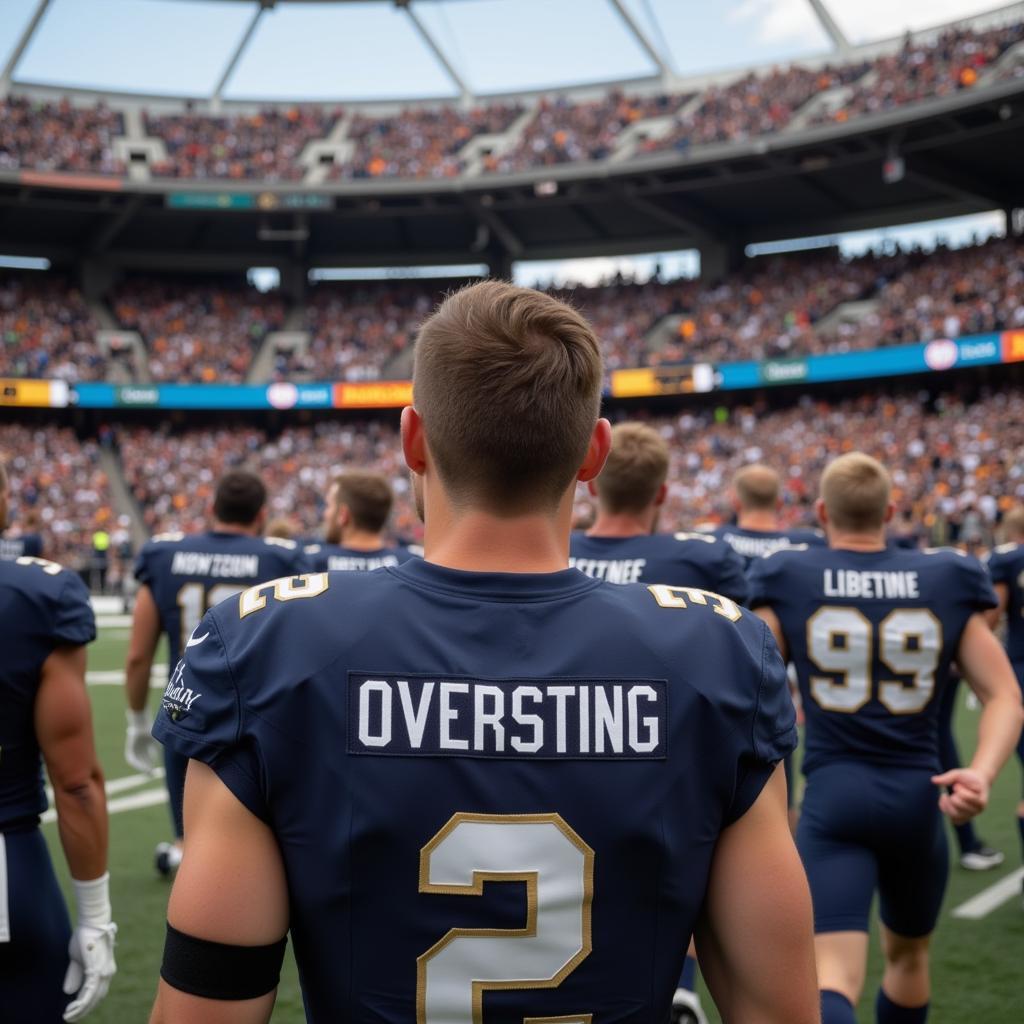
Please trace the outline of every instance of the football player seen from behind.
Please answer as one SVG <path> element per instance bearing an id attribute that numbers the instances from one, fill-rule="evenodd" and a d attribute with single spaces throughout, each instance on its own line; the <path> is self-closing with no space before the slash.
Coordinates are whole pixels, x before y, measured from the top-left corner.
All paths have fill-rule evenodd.
<path id="1" fill-rule="evenodd" d="M 140 551 L 134 573 L 139 583 L 126 666 L 127 726 L 125 760 L 139 772 L 153 772 L 162 751 L 150 734 L 151 720 L 146 711 L 154 655 L 162 631 L 167 637 L 171 673 L 187 647 L 202 643 L 205 637 L 195 631 L 205 611 L 249 586 L 280 577 L 299 574 L 310 568 L 296 541 L 262 536 L 265 517 L 266 489 L 259 477 L 245 470 L 231 470 L 218 482 L 211 511 L 212 528 L 193 535 L 174 533 L 155 536 Z M 175 841 L 159 843 L 155 855 L 156 868 L 163 874 L 173 873 L 181 859 L 182 797 L 187 759 L 168 749 L 163 754 Z M 170 694 L 180 716 L 188 715 L 198 694 Z"/>
<path id="2" fill-rule="evenodd" d="M 737 471 L 732 481 L 730 498 L 736 517 L 736 523 L 717 527 L 711 532 L 730 545 L 744 561 L 746 568 L 755 559 L 773 551 L 799 544 L 811 546 L 825 546 L 825 535 L 819 530 L 800 528 L 783 528 L 780 523 L 780 513 L 782 506 L 782 484 L 778 473 L 770 467 L 762 464 L 750 464 Z"/>
<path id="3" fill-rule="evenodd" d="M 1024 507 L 1018 506 L 1006 514 L 1003 523 L 1006 542 L 994 549 L 988 560 L 988 569 L 1000 605 L 990 613 L 990 623 L 994 626 L 1006 615 L 1006 648 L 1019 684 L 1024 691 Z M 1017 805 L 1017 823 L 1020 835 L 1022 852 L 1024 854 L 1024 797 Z M 1024 770 L 1024 737 L 1017 745 L 1018 757 Z"/>
<path id="4" fill-rule="evenodd" d="M 328 490 L 324 518 L 324 542 L 306 546 L 305 553 L 317 571 L 365 571 L 399 564 L 412 556 L 405 548 L 386 545 L 383 536 L 393 501 L 392 487 L 386 478 L 376 473 L 351 471 L 335 477 Z"/>
<path id="5" fill-rule="evenodd" d="M 95 622 L 87 591 L 78 576 L 55 563 L 24 555 L 14 561 L 0 561 L 0 805 L 0 1018 L 7 1024 L 49 1024 L 81 1020 L 104 998 L 116 969 L 107 866 L 108 828 L 103 776 L 95 751 L 90 706 L 85 683 L 86 645 L 96 638 Z M 77 905 L 77 923 L 73 931 L 38 820 L 47 805 L 40 762 L 42 758 L 52 784 L 59 832 Z M 5 469 L 0 465 L 0 529 L 6 520 L 8 490 Z"/>
<path id="6" fill-rule="evenodd" d="M 570 565 L 593 577 L 616 583 L 658 583 L 707 589 L 743 604 L 747 594 L 742 562 L 724 542 L 703 533 L 659 534 L 655 533 L 667 492 L 669 449 L 663 438 L 652 428 L 640 423 L 630 422 L 617 424 L 612 430 L 612 448 L 603 471 L 588 487 L 598 502 L 597 519 L 587 532 L 571 535 Z"/>
<path id="7" fill-rule="evenodd" d="M 201 694 L 185 718 L 165 706 L 153 731 L 166 745 L 191 758 L 185 796 L 185 850 L 169 905 L 167 937 L 154 1021 L 266 1022 L 271 1012 L 287 930 L 291 932 L 310 1023 L 371 1019 L 384 1024 L 470 1024 L 480 1020 L 665 1022 L 689 937 L 696 931 L 710 988 L 727 1020 L 811 1024 L 818 1021 L 809 894 L 787 823 L 780 760 L 795 744 L 794 717 L 781 661 L 765 624 L 729 599 L 694 587 L 611 585 L 567 567 L 575 484 L 598 475 L 611 443 L 608 422 L 598 419 L 603 375 L 598 339 L 582 315 L 547 294 L 487 281 L 449 296 L 421 328 L 415 349 L 414 406 L 403 411 L 403 449 L 425 519 L 425 557 L 372 572 L 318 573 L 253 588 L 207 614 L 179 672 L 182 691 Z"/>
<path id="8" fill-rule="evenodd" d="M 774 552 L 751 567 L 751 604 L 768 621 L 782 649 L 796 666 L 806 719 L 804 770 L 807 782 L 796 840 L 813 890 L 818 970 L 824 1024 L 853 1024 L 866 970 L 869 914 L 875 889 L 879 892 L 885 970 L 875 1006 L 878 1024 L 924 1024 L 930 1003 L 929 938 L 937 919 L 948 875 L 948 853 L 940 809 L 957 824 L 978 814 L 986 805 L 991 784 L 1019 738 L 1022 720 L 1021 698 L 1009 664 L 983 613 L 995 605 L 995 594 L 978 561 L 953 550 L 911 551 L 886 546 L 885 527 L 892 514 L 890 477 L 882 465 L 865 454 L 853 453 L 837 458 L 823 473 L 817 511 L 829 539 L 829 548 Z M 983 704 L 977 749 L 969 767 L 939 773 L 938 735 L 941 695 L 953 657 Z"/>

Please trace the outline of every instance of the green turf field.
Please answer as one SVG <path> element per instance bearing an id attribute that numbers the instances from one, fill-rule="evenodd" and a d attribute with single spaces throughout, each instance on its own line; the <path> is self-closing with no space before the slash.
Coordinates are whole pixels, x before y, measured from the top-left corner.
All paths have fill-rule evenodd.
<path id="1" fill-rule="evenodd" d="M 152 850 L 157 841 L 169 838 L 170 826 L 166 803 L 132 807 L 163 790 L 160 782 L 127 779 L 135 773 L 123 760 L 124 700 L 120 685 L 91 685 L 98 748 L 109 783 L 126 779 L 110 796 L 112 902 L 119 929 L 117 955 L 119 970 L 107 999 L 89 1020 L 98 1024 L 132 1024 L 146 1020 L 156 983 L 169 885 L 154 872 Z M 1019 865 L 1018 837 L 1012 811 L 1020 783 L 1018 766 L 1011 764 L 996 785 L 989 810 L 980 819 L 980 832 L 991 843 L 1007 853 L 1007 863 L 996 871 L 974 874 L 953 867 L 943 916 L 934 943 L 934 984 L 932 1024 L 964 1024 L 973 1020 L 989 1024 L 1018 1024 L 1024 1016 L 1022 961 L 1024 957 L 1024 917 L 1018 896 L 979 920 L 954 919 L 949 912 L 967 899 L 992 885 Z M 105 629 L 90 650 L 90 671 L 122 669 L 128 630 Z M 288 960 L 273 1020 L 282 1024 L 299 1024 L 304 1020 L 294 965 Z M 862 1022 L 873 1021 L 874 992 L 880 971 L 877 943 L 873 944 L 867 991 L 857 1019 Z M 977 713 L 967 710 L 960 699 L 956 726 L 965 758 L 972 748 Z M 46 824 L 45 829 L 63 882 L 67 880 L 54 824 Z M 712 1021 L 719 1021 L 705 993 L 705 1006 Z M 131 801 L 125 810 L 118 810 L 118 801 Z"/>

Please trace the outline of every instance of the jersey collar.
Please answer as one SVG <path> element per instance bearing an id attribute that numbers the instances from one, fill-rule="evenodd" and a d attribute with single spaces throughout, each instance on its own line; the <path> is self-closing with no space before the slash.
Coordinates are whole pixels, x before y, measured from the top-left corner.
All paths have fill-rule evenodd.
<path id="1" fill-rule="evenodd" d="M 388 567 L 387 571 L 415 586 L 473 598 L 515 601 L 537 601 L 556 600 L 601 586 L 601 581 L 589 577 L 575 569 L 567 569 L 549 573 L 496 573 L 474 572 L 447 568 L 420 558 L 413 558 L 396 567 Z"/>

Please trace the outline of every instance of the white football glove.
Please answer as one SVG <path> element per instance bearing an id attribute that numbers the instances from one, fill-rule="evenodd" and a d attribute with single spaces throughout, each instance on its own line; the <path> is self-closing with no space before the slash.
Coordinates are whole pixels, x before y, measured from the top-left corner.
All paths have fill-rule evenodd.
<path id="1" fill-rule="evenodd" d="M 72 880 L 78 907 L 78 923 L 69 942 L 69 964 L 62 989 L 66 995 L 78 994 L 66 1007 L 63 1018 L 67 1022 L 80 1021 L 96 1007 L 106 995 L 116 970 L 114 948 L 117 926 L 111 920 L 109 897 L 109 873 L 87 882 Z"/>
<path id="2" fill-rule="evenodd" d="M 152 774 L 156 771 L 161 752 L 160 744 L 151 736 L 152 723 L 145 711 L 134 711 L 129 708 L 126 712 L 127 725 L 124 756 L 127 763 L 138 772 Z"/>

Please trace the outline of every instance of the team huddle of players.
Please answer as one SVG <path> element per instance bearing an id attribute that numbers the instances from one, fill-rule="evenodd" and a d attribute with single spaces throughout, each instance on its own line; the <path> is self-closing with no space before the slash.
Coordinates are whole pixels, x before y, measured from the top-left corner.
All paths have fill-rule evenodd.
<path id="1" fill-rule="evenodd" d="M 736 523 L 706 531 L 658 533 L 670 452 L 653 428 L 596 420 L 601 381 L 596 341 L 579 314 L 549 297 L 489 282 L 451 296 L 420 333 L 414 409 L 404 412 L 403 444 L 427 527 L 426 558 L 382 544 L 392 496 L 384 478 L 345 473 L 327 493 L 323 538 L 314 544 L 265 535 L 266 491 L 258 477 L 239 469 L 219 481 L 206 533 L 154 536 L 137 557 L 138 589 L 127 668 L 127 762 L 149 773 L 163 750 L 175 838 L 156 847 L 157 870 L 177 874 L 154 1021 L 269 1019 L 287 931 L 296 949 L 308 1019 L 470 1024 L 491 1020 L 656 1022 L 705 1020 L 693 987 L 697 954 L 724 1019 L 852 1024 L 865 980 L 871 899 L 878 891 L 885 970 L 875 1006 L 878 1024 L 924 1024 L 931 998 L 927 947 L 940 910 L 949 863 L 942 815 L 961 827 L 986 807 L 990 784 L 1020 740 L 1024 651 L 1024 510 L 1006 516 L 1007 541 L 984 565 L 957 550 L 909 550 L 887 541 L 891 484 L 884 466 L 859 452 L 839 457 L 822 476 L 818 530 L 778 530 L 779 478 L 768 466 L 750 465 L 733 480 Z M 76 576 L 35 556 L 0 562 L 5 657 L 0 676 L 0 999 L 11 1024 L 82 1019 L 105 995 L 116 966 L 106 860 L 106 811 L 84 688 L 85 646 L 96 634 L 86 591 Z M 975 755 L 964 769 L 940 755 L 953 661 L 983 705 Z M 39 757 L 48 769 L 78 905 L 72 930 L 37 824 L 46 804 Z M 783 663 L 792 664 L 805 727 L 804 794 L 792 852 L 795 714 Z M 510 419 L 486 390 L 486 370 L 529 397 L 511 455 L 499 442 Z M 172 667 L 153 731 L 146 705 L 157 642 L 165 633 Z M 598 505 L 594 523 L 564 544 L 577 479 L 587 484 Z M 467 395 L 470 374 L 481 402 L 456 411 L 448 387 Z M 1006 612 L 1011 663 L 991 629 Z M 990 866 L 976 836 L 962 850 Z M 565 363 L 535 341 L 557 338 Z M 454 344 L 472 335 L 478 350 L 464 355 Z M 527 368 L 503 361 L 514 343 Z M 779 763 L 787 762 L 790 818 Z"/>

